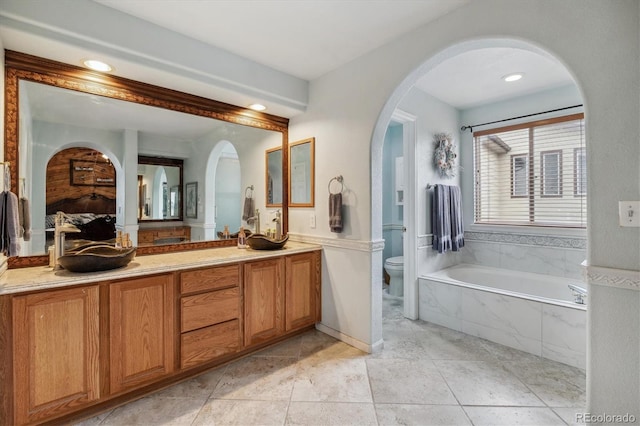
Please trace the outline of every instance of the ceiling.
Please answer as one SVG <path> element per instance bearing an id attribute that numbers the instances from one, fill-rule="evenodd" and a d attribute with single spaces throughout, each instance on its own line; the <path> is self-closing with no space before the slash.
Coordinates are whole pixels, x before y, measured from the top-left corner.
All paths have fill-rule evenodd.
<path id="1" fill-rule="evenodd" d="M 266 71 L 280 72 L 284 77 L 271 93 L 268 113 L 290 118 L 304 111 L 306 106 L 306 95 L 298 97 L 295 105 L 282 101 L 297 97 L 278 89 L 290 83 L 297 86 L 298 93 L 306 93 L 306 87 L 298 84 L 313 80 L 413 30 L 468 4 L 471 0 L 172 0 L 154 1 L 151 8 L 149 0 L 75 0 L 72 10 L 94 12 L 93 19 L 103 19 L 105 28 L 113 25 L 111 20 L 119 17 L 124 26 L 123 13 L 162 27 L 176 37 L 188 37 L 182 48 L 193 46 L 193 52 L 182 52 L 203 61 L 218 64 L 219 58 L 202 50 L 194 43 L 203 43 L 224 51 L 253 62 L 239 63 L 236 68 L 246 71 L 246 75 L 238 77 L 237 84 L 226 87 L 216 85 L 225 79 L 214 80 L 204 67 L 190 74 L 188 68 L 158 69 L 164 58 L 154 51 L 155 67 L 145 66 L 145 52 L 128 50 L 129 46 L 121 45 L 111 50 L 122 55 L 115 72 L 126 77 L 242 106 L 254 102 L 261 89 L 258 82 L 253 92 L 242 92 L 248 81 L 264 81 Z M 433 69 L 418 82 L 416 87 L 457 108 L 463 109 L 573 83 L 571 77 L 562 64 L 550 57 L 528 51 L 510 48 L 493 48 L 472 51 L 450 58 Z M 81 21 L 59 9 L 32 9 L 39 0 L 5 0 L 5 26 L 0 25 L 3 47 L 74 64 L 93 47 L 101 46 L 99 40 L 89 45 L 83 38 L 82 29 L 91 34 Z M 525 72 L 525 79 L 506 85 L 499 77 L 516 71 Z M 139 22 L 128 34 L 148 39 L 152 34 L 140 30 Z M 64 17 L 68 15 L 66 23 L 78 25 L 65 33 Z M 103 44 L 118 39 L 105 34 Z M 13 27 L 7 23 L 17 16 L 19 24 Z M 102 10 L 82 9 L 80 5 L 97 7 Z M 25 28 L 39 20 L 32 32 Z M 119 15 L 106 17 L 105 10 Z M 206 57 L 200 59 L 195 55 L 204 53 Z M 130 59 L 140 58 L 139 65 Z"/>
<path id="2" fill-rule="evenodd" d="M 191 0 L 168 0 L 156 1 L 151 8 L 149 0 L 93 0 L 102 4 L 204 42 L 227 50 L 257 62 L 306 80 L 312 80 L 412 30 L 438 18 L 466 4 L 471 0 L 244 0 L 217 0 L 213 1 Z"/>
<path id="3" fill-rule="evenodd" d="M 243 0 L 200 1 L 196 0 L 164 0 L 150 8 L 147 0 L 93 0 L 99 3 L 218 47 L 305 80 L 312 80 L 418 27 L 436 19 L 466 4 L 471 0 L 344 0 L 339 1 Z M 573 80 L 564 66 L 552 57 L 514 48 L 486 48 L 463 53 L 440 64 L 417 83 L 418 88 L 452 106 L 464 109 L 571 84 Z M 500 78 L 513 72 L 523 72 L 525 77 L 518 82 L 507 84 Z"/>

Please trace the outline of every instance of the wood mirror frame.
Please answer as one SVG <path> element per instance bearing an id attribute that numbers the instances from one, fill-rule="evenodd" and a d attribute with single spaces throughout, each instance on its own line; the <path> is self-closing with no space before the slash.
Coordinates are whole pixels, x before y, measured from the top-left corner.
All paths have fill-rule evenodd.
<path id="1" fill-rule="evenodd" d="M 97 95 L 171 110 L 282 133 L 283 171 L 283 182 L 287 182 L 288 162 L 288 119 L 185 93 L 124 78 L 101 73 L 75 66 L 5 49 L 5 127 L 4 158 L 10 165 L 12 183 L 18 182 L 19 172 L 19 81 L 24 80 Z M 235 240 L 214 240 L 138 248 L 138 255 L 161 253 L 235 245 Z M 48 254 L 35 256 L 13 257 L 8 258 L 8 268 L 16 268 L 48 265 Z M 288 231 L 288 187 L 283 183 L 282 228 L 284 233 Z"/>

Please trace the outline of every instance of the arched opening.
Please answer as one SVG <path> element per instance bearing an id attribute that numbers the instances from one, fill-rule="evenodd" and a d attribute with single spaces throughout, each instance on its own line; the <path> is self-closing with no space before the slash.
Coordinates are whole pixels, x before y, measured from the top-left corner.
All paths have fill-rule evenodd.
<path id="1" fill-rule="evenodd" d="M 422 297 L 419 276 L 462 263 L 471 263 L 580 279 L 581 271 L 580 263 L 586 258 L 586 230 L 567 227 L 500 227 L 491 229 L 478 227 L 476 221 L 476 168 L 474 162 L 474 139 L 471 132 L 461 130 L 461 126 L 502 121 L 490 125 L 474 127 L 474 131 L 583 112 L 582 93 L 571 73 L 564 64 L 545 50 L 524 41 L 504 39 L 485 39 L 465 42 L 447 48 L 427 60 L 398 86 L 385 105 L 374 130 L 371 157 L 371 170 L 381 170 L 386 159 L 384 153 L 385 139 L 391 122 L 398 123 L 393 114 L 406 113 L 416 116 L 416 137 L 405 137 L 404 146 L 413 148 L 413 156 L 404 151 L 404 182 L 415 182 L 415 188 L 404 190 L 403 197 L 405 213 L 405 229 L 413 228 L 415 232 L 404 234 L 414 248 L 405 251 L 404 306 L 402 313 L 405 317 L 437 322 L 437 314 Z M 467 246 L 459 251 L 440 254 L 432 249 L 431 194 L 429 188 L 436 183 L 461 187 L 462 209 L 466 231 L 473 230 L 473 235 L 465 233 Z M 532 84 L 515 94 L 490 88 L 482 78 L 496 76 L 496 84 L 505 84 L 500 77 L 525 65 L 519 57 L 538 62 L 537 70 L 548 75 L 563 74 L 556 79 L 546 79 L 531 73 Z M 434 135 L 442 132 L 452 134 L 456 146 L 457 170 L 453 177 L 442 177 L 433 166 Z M 383 238 L 384 187 L 381 174 L 371 173 L 372 209 L 372 241 Z M 585 368 L 586 344 L 578 343 L 568 352 L 549 355 L 554 360 Z M 572 169 L 561 172 L 566 180 L 565 187 L 573 186 L 571 180 L 579 179 L 575 157 L 566 156 L 563 164 Z M 578 239 L 578 245 L 569 249 L 547 244 L 553 238 L 566 238 Z M 449 322 L 448 327 L 486 338 L 479 328 L 456 328 Z M 373 265 L 384 265 L 385 260 L 382 253 L 374 253 Z M 470 72 L 475 76 L 474 85 L 468 87 L 463 79 Z M 541 175 L 542 166 L 531 166 L 532 175 Z M 386 312 L 377 304 L 383 301 L 374 300 L 373 312 Z M 371 283 L 376 287 L 382 280 L 376 276 Z M 541 153 L 527 154 L 538 161 Z M 576 191 L 567 191 L 567 196 L 574 199 Z M 582 333 L 586 337 L 586 314 Z M 413 211 L 407 214 L 407 205 L 413 205 Z M 506 336 L 497 343 L 508 344 Z M 540 263 L 530 262 L 531 258 L 541 259 Z M 559 112 L 553 110 L 576 106 Z M 500 121 L 527 115 L 516 120 Z M 562 259 L 562 265 L 558 263 L 558 254 Z M 540 192 L 540 186 L 535 186 L 536 193 Z"/>
<path id="2" fill-rule="evenodd" d="M 207 164 L 205 197 L 208 206 L 214 206 L 205 212 L 205 222 L 208 228 L 213 228 L 212 239 L 224 230 L 226 224 L 231 232 L 237 232 L 241 224 L 242 193 L 241 186 L 241 170 L 237 151 L 231 142 L 223 140 L 215 145 L 210 154 Z"/>

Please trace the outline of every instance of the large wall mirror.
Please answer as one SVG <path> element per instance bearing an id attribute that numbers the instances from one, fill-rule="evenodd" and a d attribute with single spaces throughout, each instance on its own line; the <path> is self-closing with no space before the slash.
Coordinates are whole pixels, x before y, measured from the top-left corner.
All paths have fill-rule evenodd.
<path id="1" fill-rule="evenodd" d="M 110 165 L 109 177 L 95 174 L 102 168 L 95 168 L 80 154 L 64 159 L 71 168 L 71 160 L 77 167 L 75 179 L 91 179 L 86 200 L 105 197 L 117 229 L 134 234 L 139 228 L 178 227 L 188 228 L 189 240 L 181 244 L 141 250 L 139 254 L 220 246 L 230 242 L 216 241 L 218 229 L 246 226 L 241 220 L 244 188 L 251 186 L 259 190 L 252 191 L 255 207 L 260 209 L 263 222 L 270 222 L 275 211 L 266 192 L 258 189 L 267 188 L 264 152 L 278 144 L 281 148 L 282 188 L 274 188 L 274 192 L 281 192 L 283 231 L 288 229 L 288 189 L 286 185 L 288 168 L 288 119 L 254 111 L 130 80 L 94 72 L 74 66 L 11 51 L 5 51 L 5 160 L 11 163 L 12 191 L 30 200 L 32 229 L 30 241 L 24 241 L 21 256 L 9 259 L 10 268 L 46 263 L 46 214 L 48 210 L 46 194 L 47 164 L 57 153 L 71 149 L 81 149 L 93 154 L 90 160 Z M 184 182 L 196 182 L 196 214 L 188 218 L 184 213 Z M 67 199 L 63 205 L 77 214 L 86 213 L 89 203 L 78 206 L 75 199 Z M 63 167 L 66 180 L 74 178 L 72 169 Z"/>
<path id="2" fill-rule="evenodd" d="M 314 207 L 315 179 L 315 138 L 309 138 L 296 142 L 292 142 L 289 146 L 289 207 Z"/>

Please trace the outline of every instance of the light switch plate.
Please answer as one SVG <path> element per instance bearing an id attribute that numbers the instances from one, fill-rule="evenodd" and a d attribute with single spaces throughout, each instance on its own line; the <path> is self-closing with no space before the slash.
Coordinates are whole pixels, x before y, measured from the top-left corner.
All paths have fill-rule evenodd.
<path id="1" fill-rule="evenodd" d="M 315 229 L 316 227 L 316 218 L 315 213 L 310 213 L 310 228 Z"/>
<path id="2" fill-rule="evenodd" d="M 619 201 L 619 222 L 620 226 L 625 227 L 640 227 L 640 201 Z"/>

